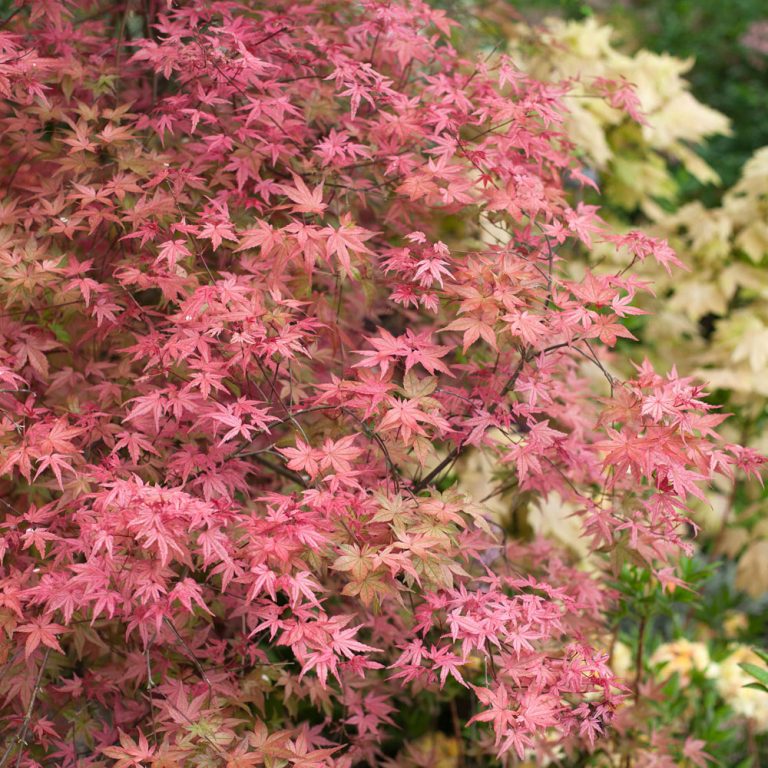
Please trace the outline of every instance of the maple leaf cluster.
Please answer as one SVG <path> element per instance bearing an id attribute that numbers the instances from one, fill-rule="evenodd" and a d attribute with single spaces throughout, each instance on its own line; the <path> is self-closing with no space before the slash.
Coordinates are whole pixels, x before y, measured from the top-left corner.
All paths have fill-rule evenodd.
<path id="1" fill-rule="evenodd" d="M 571 275 L 558 246 L 606 242 L 667 266 L 677 261 L 666 243 L 637 233 L 611 234 L 594 207 L 573 201 L 572 186 L 587 181 L 562 130 L 567 86 L 541 84 L 506 60 L 465 59 L 450 45 L 451 20 L 419 0 L 221 2 L 106 4 L 30 0 L 0 28 L 0 165 L 5 195 L 0 205 L 0 665 L 0 716 L 7 739 L 0 764 L 71 766 L 292 765 L 303 766 L 401 765 L 409 740 L 402 714 L 427 702 L 459 702 L 464 725 L 480 735 L 465 746 L 486 760 L 591 748 L 605 732 L 624 694 L 599 644 L 614 596 L 604 575 L 629 555 L 669 586 L 675 584 L 673 561 L 686 547 L 687 505 L 715 473 L 757 472 L 762 459 L 749 449 L 720 442 L 715 429 L 721 420 L 694 381 L 640 366 L 633 382 L 617 382 L 603 362 L 630 334 L 622 322 L 647 286 L 629 273 Z M 482 504 L 445 479 L 468 451 L 484 452 L 498 470 L 500 494 L 512 486 L 539 499 L 555 494 L 579 510 L 584 534 L 604 565 L 586 571 L 547 541 L 516 541 Z M 626 91 L 605 87 L 614 107 L 634 107 Z"/>

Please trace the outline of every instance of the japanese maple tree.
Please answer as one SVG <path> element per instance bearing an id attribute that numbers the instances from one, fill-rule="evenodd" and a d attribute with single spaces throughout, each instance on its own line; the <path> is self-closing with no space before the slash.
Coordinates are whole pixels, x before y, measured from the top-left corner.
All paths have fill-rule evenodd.
<path id="1" fill-rule="evenodd" d="M 604 362 L 632 336 L 623 324 L 638 292 L 652 290 L 628 271 L 600 277 L 562 260 L 559 246 L 603 242 L 675 269 L 678 261 L 665 242 L 642 235 L 610 233 L 595 206 L 578 202 L 578 187 L 590 183 L 562 131 L 569 84 L 545 85 L 527 76 L 507 56 L 461 56 L 449 42 L 453 21 L 419 0 L 244 0 L 106 3 L 28 0 L 0 22 L 0 163 L 4 192 L 0 207 L 0 491 L 0 720 L 5 738 L 0 765 L 284 766 L 410 765 L 409 711 L 419 709 L 463 740 L 462 750 L 481 762 L 593 750 L 628 693 L 611 674 L 605 642 L 613 571 L 629 558 L 673 589 L 675 558 L 688 547 L 687 505 L 715 473 L 757 472 L 761 457 L 717 438 L 720 420 L 697 382 L 639 364 L 634 381 L 616 381 Z M 588 570 L 550 542 L 521 538 L 462 488 L 460 466 L 472 452 L 491 460 L 499 484 L 487 494 L 523 493 L 575 505 L 596 560 Z M 599 84 L 614 105 L 635 109 L 625 84 Z"/>

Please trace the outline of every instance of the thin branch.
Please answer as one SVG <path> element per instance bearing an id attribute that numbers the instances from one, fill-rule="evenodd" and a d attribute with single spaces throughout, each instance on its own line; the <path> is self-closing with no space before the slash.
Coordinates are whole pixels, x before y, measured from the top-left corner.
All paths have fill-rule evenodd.
<path id="1" fill-rule="evenodd" d="M 523 351 L 519 362 L 501 391 L 502 398 L 514 388 L 525 364 L 536 356 L 565 347 L 572 346 L 573 342 L 562 342 L 537 351 L 529 348 Z M 431 471 L 414 485 L 413 492 L 418 493 L 438 477 L 445 468 L 450 466 L 461 457 L 467 446 L 465 438 Z M 495 411 L 500 400 L 490 406 L 488 410 L 491 414 Z"/>
<path id="2" fill-rule="evenodd" d="M 195 656 L 192 650 L 174 625 L 167 616 L 164 617 L 164 621 L 181 643 L 186 651 L 188 657 L 194 664 L 200 676 L 207 686 L 209 690 L 209 696 L 212 696 L 212 687 L 204 669 L 199 661 Z"/>
<path id="3" fill-rule="evenodd" d="M 12 20 L 15 16 L 25 9 L 25 5 L 22 5 L 8 15 L 0 24 L 0 30 L 4 29 Z"/>
<path id="4" fill-rule="evenodd" d="M 309 487 L 307 483 L 301 475 L 291 470 L 274 463 L 265 458 L 260 455 L 250 454 L 253 461 L 269 469 L 286 478 L 296 482 L 306 489 Z"/>
<path id="5" fill-rule="evenodd" d="M 46 649 L 44 656 L 37 674 L 36 680 L 23 722 L 15 738 L 10 741 L 0 761 L 0 768 L 3 768 L 16 747 L 24 744 L 35 704 L 40 691 L 40 685 L 47 661 L 50 653 L 50 649 Z M 17 759 L 17 767 L 19 764 L 23 753 L 21 750 Z"/>

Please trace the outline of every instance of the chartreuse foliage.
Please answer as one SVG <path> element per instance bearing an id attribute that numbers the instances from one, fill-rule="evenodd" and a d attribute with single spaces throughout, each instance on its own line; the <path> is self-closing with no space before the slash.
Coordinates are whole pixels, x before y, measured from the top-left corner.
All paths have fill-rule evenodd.
<path id="1" fill-rule="evenodd" d="M 563 21 L 548 17 L 537 28 L 519 24 L 511 29 L 511 46 L 525 62 L 526 69 L 546 81 L 570 80 L 574 84 L 568 95 L 567 133 L 598 178 L 604 201 L 618 217 L 627 217 L 640 212 L 655 219 L 679 197 L 678 175 L 680 167 L 700 183 L 719 182 L 718 174 L 692 149 L 707 137 L 731 133 L 728 118 L 694 98 L 685 77 L 694 62 L 642 49 L 631 54 L 619 48 L 617 31 L 592 16 L 582 21 Z"/>
<path id="2" fill-rule="evenodd" d="M 762 457 L 718 436 L 720 415 L 695 381 L 641 363 L 626 382 L 609 373 L 604 362 L 640 311 L 635 300 L 650 287 L 627 269 L 604 273 L 572 268 L 569 254 L 601 247 L 674 270 L 679 262 L 666 242 L 638 231 L 614 232 L 580 196 L 592 180 L 566 131 L 572 82 L 544 82 L 507 56 L 456 52 L 449 39 L 453 21 L 418 0 L 105 4 L 32 0 L 8 13 L 0 30 L 0 158 L 5 194 L 0 205 L 0 432 L 3 517 L 0 532 L 0 713 L 6 738 L 0 764 L 83 766 L 421 765 L 440 749 L 471 765 L 549 758 L 703 761 L 700 741 L 657 732 L 628 701 L 639 694 L 616 678 L 608 663 L 621 582 L 631 570 L 658 599 L 682 583 L 675 564 L 689 548 L 689 508 L 715 477 L 758 472 Z M 519 497 L 572 509 L 592 558 L 587 569 L 550 541 L 528 539 L 483 503 L 512 488 Z M 491 464 L 499 486 L 481 497 L 468 494 L 457 469 L 473 452 Z M 641 119 L 628 83 L 605 76 L 595 84 L 611 108 Z M 642 624 L 635 657 L 644 662 Z"/>

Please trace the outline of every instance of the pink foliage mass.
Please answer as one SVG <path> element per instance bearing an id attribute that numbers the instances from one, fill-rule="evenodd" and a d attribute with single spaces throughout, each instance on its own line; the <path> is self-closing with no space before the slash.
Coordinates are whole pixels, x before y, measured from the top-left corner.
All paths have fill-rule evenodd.
<path id="1" fill-rule="evenodd" d="M 574 276 L 560 249 L 606 241 L 637 259 L 677 263 L 667 244 L 639 234 L 611 234 L 593 206 L 574 202 L 573 187 L 587 180 L 561 130 L 568 88 L 533 81 L 502 56 L 463 60 L 448 41 L 452 21 L 418 0 L 149 2 L 150 14 L 117 4 L 31 0 L 0 29 L 0 162 L 4 192 L 0 210 L 0 493 L 0 716 L 6 740 L 0 760 L 28 766 L 325 765 L 398 764 L 404 713 L 447 697 L 462 700 L 461 722 L 491 757 L 593 747 L 624 695 L 598 648 L 613 597 L 606 576 L 582 570 L 550 543 L 517 541 L 445 476 L 470 451 L 483 451 L 495 464 L 501 482 L 542 498 L 554 492 L 577 508 L 593 551 L 634 553 L 663 583 L 674 584 L 673 561 L 685 547 L 686 505 L 715 473 L 756 472 L 759 456 L 717 438 L 717 416 L 694 382 L 641 365 L 634 380 L 620 383 L 604 369 L 605 350 L 632 336 L 623 323 L 638 292 L 649 288 L 629 273 Z M 507 228 L 505 242 L 482 234 L 491 222 Z M 621 102 L 635 109 L 623 84 Z"/>

